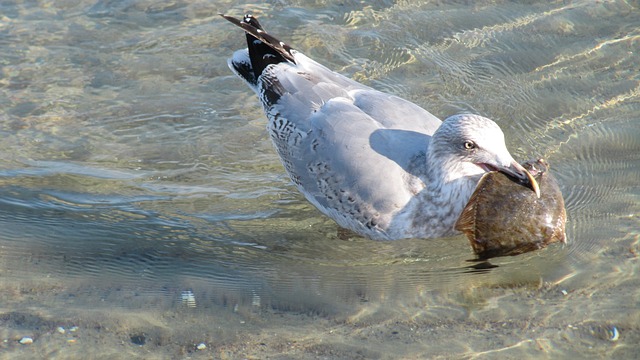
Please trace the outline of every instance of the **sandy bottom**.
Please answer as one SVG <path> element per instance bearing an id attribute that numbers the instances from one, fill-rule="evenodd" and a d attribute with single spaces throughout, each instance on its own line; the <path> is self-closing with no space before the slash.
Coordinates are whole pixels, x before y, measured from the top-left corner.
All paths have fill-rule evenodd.
<path id="1" fill-rule="evenodd" d="M 638 289 L 638 277 L 619 276 L 608 288 L 592 288 L 588 278 L 575 274 L 555 283 L 543 282 L 497 286 L 480 286 L 462 290 L 417 291 L 399 298 L 390 296 L 350 301 L 335 300 L 336 307 L 308 305 L 304 311 L 287 309 L 286 303 L 259 304 L 228 299 L 227 303 L 188 300 L 178 293 L 168 296 L 134 289 L 110 288 L 84 284 L 59 284 L 51 280 L 12 281 L 4 278 L 0 316 L 0 351 L 4 359 L 70 358 L 127 359 L 131 358 L 160 359 L 210 358 L 221 359 L 323 359 L 506 358 L 637 358 L 640 341 L 640 314 L 637 301 L 622 305 L 611 302 L 611 297 L 633 299 Z M 631 258 L 619 271 L 637 271 L 638 259 Z M 25 337 L 31 337 L 33 344 L 20 344 Z"/>

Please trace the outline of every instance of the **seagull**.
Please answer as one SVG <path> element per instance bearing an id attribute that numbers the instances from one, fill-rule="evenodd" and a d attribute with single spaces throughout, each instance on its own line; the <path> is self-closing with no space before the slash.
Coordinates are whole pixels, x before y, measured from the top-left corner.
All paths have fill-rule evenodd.
<path id="1" fill-rule="evenodd" d="M 480 179 L 486 172 L 499 171 L 532 190 L 539 196 L 539 187 L 535 180 L 510 154 L 506 147 L 503 132 L 493 120 L 474 114 L 459 114 L 448 117 L 443 121 L 417 105 L 399 97 L 376 90 L 337 73 L 318 63 L 266 32 L 254 16 L 247 14 L 242 19 L 220 14 L 224 18 L 244 30 L 248 47 L 235 52 L 228 62 L 230 69 L 256 93 L 268 119 L 267 130 L 283 165 L 291 180 L 308 201 L 340 226 L 365 237 L 376 240 L 394 240 L 408 238 L 437 238 L 460 235 L 454 226 Z"/>

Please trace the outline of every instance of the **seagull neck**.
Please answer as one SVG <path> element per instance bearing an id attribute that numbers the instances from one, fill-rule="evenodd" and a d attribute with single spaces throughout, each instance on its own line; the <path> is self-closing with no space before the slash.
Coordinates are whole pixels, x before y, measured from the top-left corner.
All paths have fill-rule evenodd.
<path id="1" fill-rule="evenodd" d="M 471 194 L 474 184 L 468 177 L 462 176 L 453 176 L 444 169 L 436 167 L 432 167 L 433 171 L 429 173 L 425 191 L 423 193 L 427 196 L 430 203 L 444 205 L 448 208 L 459 208 L 460 212 L 464 206 L 458 204 L 463 202 L 466 203 Z"/>
<path id="2" fill-rule="evenodd" d="M 427 156 L 427 164 L 429 171 L 427 175 L 426 187 L 420 194 L 421 197 L 422 209 L 415 209 L 420 212 L 421 222 L 425 232 L 438 237 L 450 236 L 458 234 L 453 228 L 460 214 L 467 203 L 476 186 L 478 180 L 478 176 L 466 174 L 464 170 L 455 165 L 456 163 L 444 161 Z"/>

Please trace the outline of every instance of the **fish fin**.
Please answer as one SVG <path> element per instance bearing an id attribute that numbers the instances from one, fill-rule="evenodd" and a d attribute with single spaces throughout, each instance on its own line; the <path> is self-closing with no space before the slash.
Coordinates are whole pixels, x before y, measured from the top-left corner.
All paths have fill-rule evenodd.
<path id="1" fill-rule="evenodd" d="M 461 213 L 455 225 L 455 229 L 461 232 L 468 236 L 472 241 L 471 237 L 475 238 L 475 224 L 477 208 L 476 205 L 476 199 L 479 192 L 477 191 L 472 194 L 469 201 Z"/>

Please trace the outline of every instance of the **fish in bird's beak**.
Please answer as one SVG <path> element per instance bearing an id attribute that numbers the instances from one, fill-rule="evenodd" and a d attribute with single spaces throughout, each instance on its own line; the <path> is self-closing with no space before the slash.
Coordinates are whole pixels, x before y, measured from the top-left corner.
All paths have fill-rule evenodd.
<path id="1" fill-rule="evenodd" d="M 540 191 L 538 183 L 535 179 L 525 168 L 515 161 L 514 161 L 507 167 L 496 167 L 496 170 L 505 174 L 514 179 L 519 183 L 523 185 L 528 187 L 533 190 L 538 198 L 540 198 Z"/>

